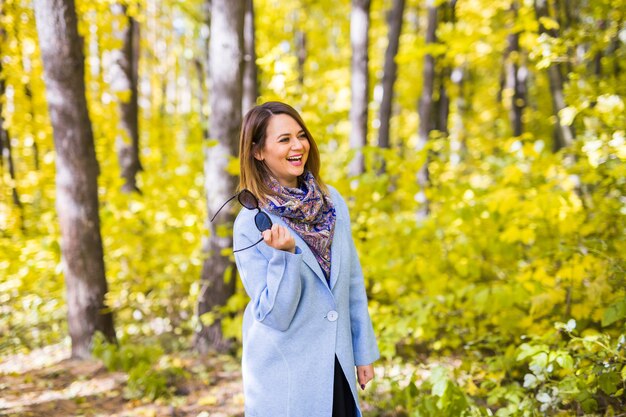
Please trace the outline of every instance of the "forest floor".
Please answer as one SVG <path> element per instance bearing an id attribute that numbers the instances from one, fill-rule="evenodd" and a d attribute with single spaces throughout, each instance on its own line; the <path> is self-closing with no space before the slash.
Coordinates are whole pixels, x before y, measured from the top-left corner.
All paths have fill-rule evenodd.
<path id="1" fill-rule="evenodd" d="M 69 360 L 69 349 L 61 344 L 34 351 L 27 355 L 16 355 L 0 358 L 0 416 L 13 417 L 81 416 L 146 417 L 166 416 L 171 417 L 243 417 L 243 399 L 240 366 L 234 358 L 226 356 L 202 357 L 182 354 L 177 360 L 188 376 L 174 387 L 177 394 L 167 399 L 152 402 L 126 399 L 123 393 L 128 374 L 108 371 L 100 361 Z"/>
<path id="2" fill-rule="evenodd" d="M 35 350 L 29 353 L 0 357 L 0 417 L 38 417 L 61 416 L 110 417 L 243 417 L 243 397 L 241 381 L 241 370 L 239 362 L 231 356 L 202 356 L 187 352 L 178 353 L 174 360 L 185 373 L 185 377 L 176 382 L 172 388 L 174 395 L 168 398 L 154 401 L 127 399 L 125 393 L 128 377 L 125 372 L 111 372 L 98 360 L 69 360 L 70 352 L 68 345 L 58 344 Z M 367 415 L 372 415 L 373 408 L 363 400 L 360 405 Z"/>

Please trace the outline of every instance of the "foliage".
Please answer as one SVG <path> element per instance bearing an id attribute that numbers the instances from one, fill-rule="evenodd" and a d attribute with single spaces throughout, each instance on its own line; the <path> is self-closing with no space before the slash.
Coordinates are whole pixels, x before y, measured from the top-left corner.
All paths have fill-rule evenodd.
<path id="1" fill-rule="evenodd" d="M 145 171 L 155 173 L 138 178 L 142 194 L 125 195 L 119 191 L 122 185 L 114 144 L 118 132 L 117 101 L 110 95 L 108 83 L 110 76 L 101 65 L 112 48 L 119 47 L 119 41 L 112 36 L 113 16 L 107 2 L 76 2 L 80 18 L 79 28 L 86 40 L 85 52 L 97 50 L 97 55 L 86 61 L 86 84 L 100 170 L 99 182 L 100 214 L 109 290 L 107 303 L 114 313 L 117 329 L 121 335 L 157 336 L 166 347 L 181 346 L 194 328 L 193 311 L 201 262 L 199 254 L 206 206 L 202 199 L 202 138 L 200 114 L 190 107 L 184 112 L 173 112 L 173 108 L 181 109 L 181 98 L 175 95 L 151 97 L 176 80 L 161 79 L 160 74 L 179 71 L 185 65 L 195 68 L 191 59 L 172 62 L 158 58 L 166 51 L 148 43 L 142 51 L 150 60 L 141 60 L 142 70 L 154 84 L 147 90 L 142 90 L 141 98 L 152 106 L 143 110 L 141 121 L 141 158 Z M 12 93 L 4 97 L 6 125 L 12 138 L 17 184 L 23 209 L 12 204 L 8 187 L 0 186 L 0 302 L 0 333 L 10 336 L 1 340 L 0 348 L 9 351 L 30 349 L 44 344 L 57 342 L 67 334 L 59 231 L 54 206 L 54 147 L 48 117 L 32 7 L 28 1 L 10 0 L 3 3 L 3 26 L 7 31 L 3 49 L 3 77 Z M 160 10 L 148 9 L 136 18 L 161 27 L 174 25 L 170 16 L 181 16 L 186 12 L 165 3 Z M 192 21 L 189 25 L 196 31 L 188 34 L 176 33 L 163 41 L 178 49 L 189 44 L 192 36 L 200 38 L 198 25 Z M 196 77 L 181 82 L 182 86 L 199 82 Z M 9 177 L 3 166 L 2 181 L 9 185 Z M 150 65 L 156 59 L 159 65 Z"/>
<path id="2" fill-rule="evenodd" d="M 506 164 L 496 159 L 437 172 L 432 178 L 456 178 L 448 182 L 438 182 L 430 193 L 431 217 L 418 221 L 412 208 L 412 193 L 395 187 L 421 162 L 404 160 L 401 167 L 388 158 L 388 176 L 363 177 L 353 190 L 347 182 L 342 191 L 351 198 L 355 236 L 369 285 L 372 311 L 383 354 L 388 359 L 398 355 L 416 360 L 426 354 L 433 356 L 461 355 L 469 383 L 461 388 L 474 399 L 484 398 L 497 415 L 546 415 L 569 409 L 572 414 L 624 407 L 624 298 L 624 213 L 617 199 L 622 194 L 620 172 L 623 166 L 610 158 L 602 171 L 605 176 L 585 186 L 585 193 L 579 194 L 575 173 L 587 171 L 589 160 L 582 152 L 577 155 L 578 162 L 566 165 L 571 155 L 539 154 L 531 144 L 523 145 L 511 140 L 510 151 L 501 156 L 516 162 Z M 555 336 L 548 346 L 537 341 L 550 334 L 555 321 L 575 323 L 584 338 Z M 432 147 L 442 146 L 431 167 L 448 158 L 440 141 L 432 141 Z M 544 362 L 530 361 L 530 349 L 545 349 Z M 411 398 L 429 397 L 433 405 L 439 400 L 420 388 Z M 415 402 L 406 405 L 407 411 L 424 409 Z M 589 349 L 590 340 L 597 339 L 602 349 Z M 405 388 L 397 394 L 401 399 L 407 395 Z"/>
<path id="3" fill-rule="evenodd" d="M 164 356 L 164 351 L 157 345 L 134 344 L 123 342 L 119 345 L 108 343 L 99 332 L 93 340 L 93 355 L 102 360 L 105 366 L 111 371 L 122 371 L 129 374 L 124 393 L 125 398 L 143 398 L 152 401 L 160 397 L 168 397 L 171 393 L 171 386 L 175 378 L 185 377 L 183 369 L 175 366 L 168 366 Z"/>

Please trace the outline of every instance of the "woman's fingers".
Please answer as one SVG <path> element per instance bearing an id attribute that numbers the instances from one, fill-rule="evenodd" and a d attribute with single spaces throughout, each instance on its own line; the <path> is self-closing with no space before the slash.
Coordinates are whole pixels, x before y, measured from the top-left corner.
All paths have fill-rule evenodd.
<path id="1" fill-rule="evenodd" d="M 271 228 L 261 233 L 264 240 L 267 245 L 276 249 L 282 250 L 293 251 L 295 248 L 295 241 L 288 229 L 284 227 L 277 224 L 273 224 Z"/>
<path id="2" fill-rule="evenodd" d="M 262 232 L 262 236 L 265 242 L 266 243 L 271 246 L 272 236 L 271 228 Z"/>
<path id="3" fill-rule="evenodd" d="M 358 381 L 362 389 L 365 389 L 365 385 L 374 377 L 374 369 L 372 365 L 371 364 L 369 365 L 361 366 L 357 366 L 357 375 Z"/>
<path id="4" fill-rule="evenodd" d="M 273 224 L 271 228 L 263 232 L 263 237 L 265 241 L 268 245 L 273 246 L 273 243 L 277 241 L 278 239 L 278 231 L 280 226 L 276 224 Z"/>

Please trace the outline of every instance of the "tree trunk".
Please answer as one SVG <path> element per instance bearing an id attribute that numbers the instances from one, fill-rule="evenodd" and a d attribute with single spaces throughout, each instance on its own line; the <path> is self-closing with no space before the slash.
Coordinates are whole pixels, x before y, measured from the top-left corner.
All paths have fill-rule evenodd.
<path id="1" fill-rule="evenodd" d="M 307 55 L 306 42 L 306 33 L 302 30 L 296 30 L 295 35 L 295 47 L 297 59 L 298 75 L 298 81 L 301 88 L 304 84 L 304 67 L 306 60 Z"/>
<path id="2" fill-rule="evenodd" d="M 579 12 L 582 6 L 579 0 L 555 0 L 553 5 L 555 13 L 555 17 L 560 29 L 567 30 L 580 22 L 580 16 Z M 573 66 L 574 60 L 570 59 L 566 59 L 564 64 L 560 64 L 561 70 L 565 69 L 566 73 L 570 73 L 574 71 L 574 67 Z M 576 47 L 568 46 L 567 50 L 567 54 L 570 58 L 575 55 L 574 48 Z M 547 7 L 550 0 L 542 0 Z M 558 35 L 558 29 L 553 32 Z M 579 46 L 584 46 L 584 44 L 579 44 Z"/>
<path id="3" fill-rule="evenodd" d="M 56 165 L 57 211 L 60 223 L 62 259 L 67 289 L 68 322 L 72 345 L 72 357 L 85 358 L 90 357 L 90 345 L 94 332 L 101 331 L 110 342 L 115 340 L 112 314 L 104 302 L 107 289 L 99 221 L 97 184 L 98 166 L 95 153 L 93 135 L 86 102 L 84 76 L 84 58 L 80 39 L 77 30 L 77 18 L 73 0 L 35 0 L 34 5 L 37 29 L 44 70 L 44 79 L 56 154 Z"/>
<path id="4" fill-rule="evenodd" d="M 242 109 L 244 114 L 255 105 L 259 94 L 258 87 L 255 42 L 255 32 L 254 9 L 253 0 L 245 0 L 244 35 L 244 59 L 243 82 L 243 96 Z"/>
<path id="5" fill-rule="evenodd" d="M 390 121 L 392 112 L 393 92 L 394 85 L 397 75 L 397 65 L 395 60 L 399 47 L 399 40 L 402 28 L 403 17 L 403 13 L 405 5 L 405 0 L 394 0 L 392 7 L 388 15 L 388 24 L 389 28 L 388 37 L 388 45 L 385 53 L 382 83 L 383 91 L 380 107 L 380 123 L 378 145 L 381 148 L 390 148 Z"/>
<path id="6" fill-rule="evenodd" d="M 350 112 L 350 118 L 352 129 L 350 137 L 350 143 L 351 149 L 355 150 L 355 155 L 349 166 L 349 172 L 352 177 L 363 173 L 365 169 L 364 158 L 362 151 L 367 142 L 367 132 L 369 93 L 368 58 L 368 40 L 370 17 L 370 0 L 352 0 L 352 4 L 350 28 L 352 53 L 351 70 L 351 84 L 352 100 Z"/>
<path id="7" fill-rule="evenodd" d="M 519 42 L 519 32 L 512 32 L 507 36 L 508 46 L 505 58 L 505 76 L 504 87 L 509 91 L 510 97 L 510 102 L 508 112 L 513 136 L 520 136 L 523 132 L 523 113 L 527 102 L 526 89 L 527 68 L 521 62 L 521 54 Z M 517 14 L 518 6 L 516 1 L 511 6 L 514 23 L 517 19 Z"/>
<path id="8" fill-rule="evenodd" d="M 14 160 L 13 159 L 11 141 L 9 133 L 4 127 L 4 123 L 5 121 L 2 112 L 3 111 L 2 104 L 2 99 L 5 93 L 5 83 L 3 79 L 0 79 L 0 166 L 4 167 L 4 160 L 6 160 L 7 168 L 11 181 L 10 185 L 13 203 L 20 211 L 20 214 L 23 218 L 23 209 L 17 188 Z M 0 74 L 2 70 L 2 66 L 0 62 Z"/>
<path id="9" fill-rule="evenodd" d="M 428 53 L 424 55 L 423 74 L 423 83 L 422 92 L 418 106 L 419 121 L 417 151 L 422 150 L 428 142 L 430 133 L 433 129 L 433 99 L 435 76 L 435 60 L 432 54 Z M 420 190 L 418 200 L 423 204 L 418 211 L 418 217 L 422 218 L 427 216 L 429 211 L 428 201 L 425 195 L 425 190 L 429 185 L 428 158 L 425 163 L 419 169 L 417 175 L 417 180 Z M 427 22 L 425 42 L 427 46 L 436 42 L 437 14 L 437 8 L 433 0 L 428 0 L 427 13 Z"/>
<path id="10" fill-rule="evenodd" d="M 465 156 L 467 151 L 465 121 L 468 106 L 467 103 L 465 83 L 466 71 L 464 67 L 455 67 L 451 74 L 451 78 L 456 90 L 455 101 L 455 112 L 453 118 L 453 129 L 450 136 L 451 146 L 451 156 L 450 161 L 453 167 L 458 165 Z"/>
<path id="11" fill-rule="evenodd" d="M 448 92 L 448 81 L 451 77 L 452 70 L 449 65 L 439 63 L 440 70 L 436 74 L 436 81 L 437 89 L 436 100 L 434 101 L 433 124 L 433 128 L 441 132 L 445 138 L 448 136 L 449 130 L 448 126 L 450 109 L 450 98 Z M 439 20 L 444 23 L 451 22 L 455 24 L 456 1 L 447 1 L 440 4 L 438 7 Z M 436 41 L 436 34 L 434 34 L 434 41 Z"/>
<path id="12" fill-rule="evenodd" d="M 548 68 L 548 73 L 553 111 L 553 114 L 557 121 L 555 128 L 553 151 L 556 152 L 561 149 L 572 144 L 574 139 L 574 132 L 572 127 L 567 125 L 562 124 L 559 114 L 560 110 L 566 107 L 563 90 L 564 81 L 559 63 L 552 63 Z M 534 5 L 537 19 L 544 17 L 550 17 L 549 14 L 547 0 L 535 0 Z M 540 22 L 539 27 L 540 33 L 545 33 L 554 38 L 558 37 L 558 33 L 554 30 L 548 30 Z"/>
<path id="13" fill-rule="evenodd" d="M 125 181 L 121 191 L 126 193 L 135 192 L 140 193 L 136 177 L 138 172 L 142 170 L 139 154 L 138 100 L 138 68 L 139 46 L 139 25 L 135 19 L 127 15 L 127 7 L 118 3 L 112 6 L 114 15 L 127 23 L 118 29 L 115 34 L 123 43 L 122 49 L 112 50 L 113 64 L 111 70 L 111 90 L 116 93 L 129 93 L 126 99 L 119 98 L 120 124 L 116 141 L 116 149 L 122 177 Z"/>
<path id="14" fill-rule="evenodd" d="M 505 87 L 509 92 L 510 96 L 509 113 L 509 118 L 512 130 L 513 136 L 520 136 L 523 131 L 522 117 L 523 111 L 522 99 L 519 88 L 518 73 L 519 69 L 518 65 L 519 47 L 519 33 L 512 33 L 507 36 L 508 46 L 507 55 L 505 65 Z"/>
<path id="15" fill-rule="evenodd" d="M 23 84 L 25 98 L 26 96 L 28 100 L 27 106 L 22 107 L 21 112 L 27 112 L 30 120 L 35 120 L 33 97 L 30 84 L 28 83 Z M 37 135 L 33 134 L 32 146 L 33 164 L 36 171 L 39 171 L 40 165 L 39 151 L 37 141 Z M 19 46 L 20 45 L 24 45 L 22 35 L 20 31 L 20 25 L 13 25 L 14 36 Z M 32 73 L 32 67 L 26 68 L 24 64 L 24 60 L 21 56 L 19 61 L 21 73 L 26 74 Z M 3 4 L 1 0 L 0 1 L 0 5 Z"/>
<path id="16" fill-rule="evenodd" d="M 607 51 L 607 56 L 611 57 L 613 63 L 612 74 L 617 79 L 621 73 L 620 60 L 617 54 L 621 42 L 619 34 L 621 33 L 622 29 L 622 19 L 620 18 L 617 23 L 616 35 L 612 38 Z"/>
<path id="17" fill-rule="evenodd" d="M 211 117 L 209 129 L 211 138 L 215 139 L 217 143 L 207 146 L 205 154 L 205 191 L 207 198 L 207 210 L 209 217 L 216 212 L 220 205 L 234 194 L 236 186 L 235 179 L 227 171 L 228 160 L 237 155 L 238 138 L 241 122 L 243 56 L 243 29 L 245 0 L 213 0 L 211 12 L 211 35 L 209 48 L 210 96 Z M 234 219 L 232 211 L 224 210 L 213 223 L 207 222 L 210 235 L 206 240 L 203 250 L 207 254 L 202 268 L 201 287 L 198 303 L 198 314 L 200 318 L 200 329 L 196 335 L 195 346 L 201 353 L 212 349 L 223 351 L 227 350 L 231 343 L 223 338 L 220 318 L 216 310 L 225 304 L 235 290 L 235 268 L 228 256 L 222 255 L 222 250 L 232 248 L 232 236 L 220 236 L 217 231 L 220 226 L 231 225 Z M 213 319 L 203 323 L 202 318 L 204 313 L 214 313 Z"/>
<path id="18" fill-rule="evenodd" d="M 459 66 L 455 66 L 450 72 L 450 78 L 453 88 L 454 105 L 455 109 L 450 136 L 450 150 L 451 148 L 450 163 L 453 166 L 457 166 L 465 157 L 467 149 L 466 146 L 466 130 L 464 125 L 468 106 L 465 89 L 465 79 L 467 71 L 463 63 Z M 455 27 L 457 25 L 456 10 L 458 2 L 457 0 L 450 1 L 451 12 L 451 16 L 450 20 Z"/>
<path id="19" fill-rule="evenodd" d="M 11 139 L 8 131 L 5 127 L 5 122 L 3 114 L 3 106 L 6 86 L 4 77 L 2 76 L 3 70 L 2 60 L 0 58 L 0 167 L 4 168 L 4 161 L 6 158 L 7 169 L 12 183 L 10 184 L 13 203 L 20 211 L 20 214 L 23 221 L 23 209 L 17 188 L 15 169 L 12 152 Z M 6 33 L 4 28 L 0 28 L 0 47 L 4 46 L 6 39 Z M 2 17 L 4 11 L 0 11 L 0 17 Z M 0 57 L 2 51 L 0 48 Z"/>
<path id="20" fill-rule="evenodd" d="M 438 74 L 438 92 L 434 107 L 437 111 L 434 115 L 434 129 L 440 131 L 444 136 L 448 136 L 448 123 L 450 103 L 450 99 L 447 91 L 446 84 L 451 75 L 451 71 L 448 66 L 441 68 Z"/>
<path id="21" fill-rule="evenodd" d="M 198 78 L 199 91 L 196 92 L 196 96 L 198 97 L 198 104 L 200 120 L 202 135 L 203 140 L 207 141 L 209 139 L 208 122 L 208 116 L 204 110 L 208 100 L 206 92 L 208 88 L 208 84 L 206 81 L 206 75 L 209 71 L 205 71 L 205 68 L 200 58 L 196 58 L 194 62 Z M 208 63 L 208 58 L 204 61 Z"/>
<path id="22" fill-rule="evenodd" d="M 198 72 L 198 78 L 200 87 L 198 93 L 198 97 L 200 108 L 200 115 L 202 130 L 202 137 L 204 141 L 208 141 L 210 137 L 209 134 L 209 120 L 208 107 L 209 93 L 208 91 L 210 83 L 209 65 L 210 59 L 209 53 L 210 31 L 204 42 L 204 54 L 200 55 L 200 57 L 196 58 L 196 68 Z M 206 0 L 203 5 L 203 18 L 209 28 L 211 27 L 211 0 Z"/>

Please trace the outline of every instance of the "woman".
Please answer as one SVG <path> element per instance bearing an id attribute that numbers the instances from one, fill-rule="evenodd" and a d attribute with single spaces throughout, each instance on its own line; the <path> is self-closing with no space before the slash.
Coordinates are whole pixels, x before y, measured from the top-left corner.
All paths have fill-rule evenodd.
<path id="1" fill-rule="evenodd" d="M 320 158 L 316 144 L 297 111 L 281 102 L 267 102 L 250 110 L 244 118 L 240 139 L 240 189 L 247 189 L 257 198 L 264 213 L 269 214 L 270 222 L 260 225 L 255 203 L 246 203 L 235 221 L 233 242 L 237 267 L 245 289 L 251 299 L 245 311 L 243 321 L 243 355 L 242 364 L 246 417 L 302 417 L 361 416 L 357 398 L 355 365 L 361 389 L 374 375 L 372 363 L 380 357 L 368 311 L 362 272 L 352 238 L 347 206 L 336 190 L 325 185 L 319 176 Z"/>

